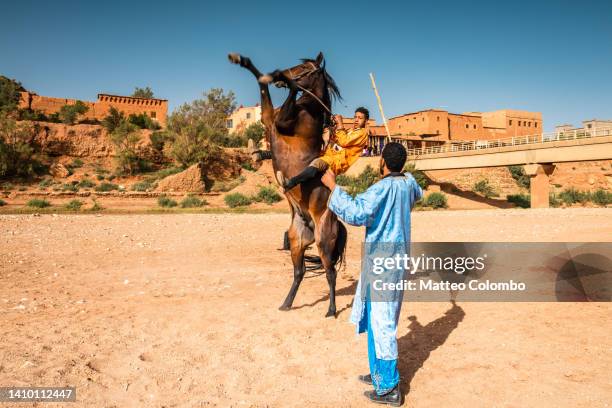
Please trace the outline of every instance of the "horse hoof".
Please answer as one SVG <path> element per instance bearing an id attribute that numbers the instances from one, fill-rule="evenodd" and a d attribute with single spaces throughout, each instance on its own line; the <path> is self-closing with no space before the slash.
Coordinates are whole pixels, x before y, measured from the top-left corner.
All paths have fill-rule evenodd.
<path id="1" fill-rule="evenodd" d="M 330 317 L 334 317 L 335 319 L 336 315 L 336 312 L 334 311 L 328 311 L 325 316 L 326 318 Z"/>
<path id="2" fill-rule="evenodd" d="M 264 85 L 268 85 L 269 84 L 273 81 L 273 77 L 271 75 L 267 74 L 265 74 L 258 78 L 258 82 Z"/>
<path id="3" fill-rule="evenodd" d="M 292 308 L 290 306 L 282 305 L 279 308 L 280 311 L 288 311 Z"/>
<path id="4" fill-rule="evenodd" d="M 240 64 L 241 60 L 241 55 L 237 53 L 231 53 L 227 55 L 230 62 L 236 64 Z"/>

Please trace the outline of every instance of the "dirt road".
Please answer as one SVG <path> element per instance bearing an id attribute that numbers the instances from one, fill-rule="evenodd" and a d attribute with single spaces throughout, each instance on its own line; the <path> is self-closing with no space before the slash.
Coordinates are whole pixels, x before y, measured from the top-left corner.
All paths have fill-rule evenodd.
<path id="1" fill-rule="evenodd" d="M 366 342 L 347 321 L 358 271 L 362 230 L 349 228 L 348 266 L 338 274 L 338 319 L 324 319 L 327 308 L 327 285 L 324 275 L 308 274 L 290 312 L 277 311 L 289 287 L 292 274 L 289 254 L 278 250 L 289 214 L 219 214 L 117 215 L 0 215 L 0 386 L 77 386 L 77 407 L 325 406 L 344 407 L 372 406 L 361 396 L 365 388 L 355 377 L 367 371 Z M 448 303 L 404 303 L 399 329 L 400 368 L 407 406 L 426 407 L 602 407 L 612 401 L 611 305 L 607 303 L 458 303 L 454 309 Z M 553 209 L 420 212 L 413 216 L 413 241 L 608 241 L 612 236 L 611 209 Z"/>

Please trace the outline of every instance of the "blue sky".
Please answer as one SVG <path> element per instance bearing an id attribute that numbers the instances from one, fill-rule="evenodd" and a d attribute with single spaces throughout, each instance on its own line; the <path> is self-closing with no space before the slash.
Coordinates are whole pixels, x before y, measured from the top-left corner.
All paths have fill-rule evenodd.
<path id="1" fill-rule="evenodd" d="M 338 83 L 345 100 L 333 106 L 336 113 L 351 114 L 356 105 L 368 106 L 376 119 L 380 118 L 367 73 L 375 73 L 387 117 L 428 108 L 442 108 L 452 112 L 497 110 L 505 108 L 541 111 L 547 131 L 561 123 L 579 125 L 582 120 L 594 118 L 612 119 L 612 1 L 512 1 L 434 2 L 298 1 L 294 2 L 238 1 L 110 2 L 68 1 L 23 1 L 4 3 L 0 37 L 0 74 L 20 80 L 25 87 L 42 95 L 95 100 L 97 93 L 130 94 L 135 86 L 151 86 L 158 97 L 170 100 L 170 109 L 199 97 L 203 91 L 215 86 L 234 91 L 239 104 L 251 105 L 258 101 L 257 85 L 248 71 L 229 64 L 225 55 L 232 50 L 251 57 L 262 72 L 292 66 L 302 57 L 314 57 L 320 50 L 325 54 L 328 70 Z M 286 91 L 274 89 L 275 103 L 281 103 Z"/>

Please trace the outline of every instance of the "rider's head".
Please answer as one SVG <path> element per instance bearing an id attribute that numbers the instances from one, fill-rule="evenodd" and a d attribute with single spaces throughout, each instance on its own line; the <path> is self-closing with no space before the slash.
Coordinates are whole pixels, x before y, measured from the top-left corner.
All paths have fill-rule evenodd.
<path id="1" fill-rule="evenodd" d="M 364 107 L 359 107 L 355 110 L 354 121 L 354 127 L 357 128 L 364 128 L 369 118 L 369 110 Z"/>
<path id="2" fill-rule="evenodd" d="M 384 173 L 385 166 L 389 172 L 398 172 L 402 171 L 406 161 L 407 157 L 407 153 L 405 148 L 402 144 L 395 142 L 390 142 L 383 147 L 382 153 L 382 157 L 380 167 L 381 174 Z"/>

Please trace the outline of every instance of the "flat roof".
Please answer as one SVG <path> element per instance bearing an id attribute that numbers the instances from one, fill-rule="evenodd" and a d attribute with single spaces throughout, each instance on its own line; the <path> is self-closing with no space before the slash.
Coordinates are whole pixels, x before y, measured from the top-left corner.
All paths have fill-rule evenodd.
<path id="1" fill-rule="evenodd" d="M 147 100 L 168 101 L 167 99 L 151 98 L 146 98 L 130 96 L 123 95 L 119 95 L 102 93 L 97 93 L 98 97 L 103 96 L 115 97 L 124 98 L 138 99 L 143 100 Z"/>

